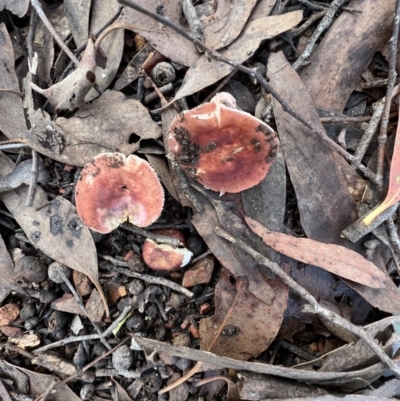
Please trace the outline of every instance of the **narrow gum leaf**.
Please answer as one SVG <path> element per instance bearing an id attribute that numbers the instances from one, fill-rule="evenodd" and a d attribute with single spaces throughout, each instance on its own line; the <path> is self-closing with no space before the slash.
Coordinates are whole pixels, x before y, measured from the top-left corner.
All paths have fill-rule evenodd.
<path id="1" fill-rule="evenodd" d="M 399 120 L 396 132 L 396 137 L 393 152 L 390 171 L 389 186 L 387 195 L 385 199 L 379 206 L 374 209 L 363 219 L 363 224 L 368 225 L 378 216 L 390 207 L 396 203 L 400 201 L 400 118 Z"/>
<path id="2" fill-rule="evenodd" d="M 270 231 L 259 223 L 249 217 L 245 216 L 245 219 L 251 230 L 256 234 L 261 237 L 264 242 L 274 250 L 304 263 L 314 265 L 342 277 L 372 288 L 385 288 L 387 277 L 385 273 L 380 270 L 371 262 L 367 260 L 361 255 L 344 247 L 333 244 L 328 244 L 305 238 L 299 238 L 277 232 Z"/>

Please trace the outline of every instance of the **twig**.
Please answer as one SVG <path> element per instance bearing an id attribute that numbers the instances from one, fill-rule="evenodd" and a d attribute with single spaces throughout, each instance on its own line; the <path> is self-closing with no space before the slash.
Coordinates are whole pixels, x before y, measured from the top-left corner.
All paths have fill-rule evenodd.
<path id="1" fill-rule="evenodd" d="M 334 16 L 339 9 L 347 0 L 334 0 L 329 7 L 329 9 L 309 40 L 309 41 L 304 51 L 292 66 L 292 67 L 296 72 L 304 65 L 311 55 L 312 52 L 317 41 L 324 31 L 329 28 L 333 21 Z"/>
<path id="2" fill-rule="evenodd" d="M 145 230 L 128 223 L 122 223 L 121 227 L 132 232 L 153 240 L 158 243 L 162 243 L 167 244 L 174 246 L 183 246 L 182 242 L 180 240 L 173 238 L 161 235 L 156 234 L 152 232 Z"/>
<path id="3" fill-rule="evenodd" d="M 378 128 L 379 123 L 380 123 L 384 105 L 384 101 L 383 99 L 375 104 L 375 109 L 371 118 L 369 125 L 367 129 L 364 133 L 362 137 L 355 153 L 355 157 L 361 162 L 370 144 L 372 139 Z"/>
<path id="4" fill-rule="evenodd" d="M 36 354 L 37 353 L 43 352 L 54 348 L 63 346 L 70 343 L 81 341 L 85 341 L 103 339 L 110 335 L 114 329 L 118 327 L 118 326 L 126 317 L 131 310 L 131 306 L 126 306 L 118 318 L 103 332 L 99 334 L 94 334 L 78 336 L 72 336 L 56 342 L 47 345 L 31 351 Z"/>
<path id="5" fill-rule="evenodd" d="M 129 335 L 123 339 L 120 343 L 111 350 L 101 355 L 97 358 L 88 364 L 86 366 L 76 373 L 68 377 L 60 382 L 55 386 L 56 388 L 61 386 L 61 385 L 65 384 L 76 377 L 80 375 L 97 363 L 105 358 L 114 352 L 130 339 Z M 39 395 L 34 401 L 42 401 L 42 399 L 43 395 Z"/>
<path id="6" fill-rule="evenodd" d="M 365 376 L 371 377 L 371 373 L 375 373 L 379 376 L 385 369 L 381 363 L 376 364 L 364 369 L 356 371 L 338 372 L 329 372 L 313 371 L 289 368 L 265 363 L 243 361 L 231 359 L 232 358 L 218 356 L 210 352 L 194 349 L 189 349 L 185 347 L 180 347 L 134 335 L 132 333 L 132 348 L 136 350 L 142 349 L 151 350 L 153 355 L 158 352 L 162 352 L 172 356 L 175 356 L 214 365 L 223 368 L 228 368 L 236 370 L 242 370 L 286 378 L 303 381 L 308 381 L 313 383 L 324 382 L 331 380 L 335 381 L 342 379 L 346 380 L 356 379 Z"/>
<path id="7" fill-rule="evenodd" d="M 161 285 L 170 288 L 175 291 L 181 293 L 190 298 L 191 298 L 195 295 L 192 292 L 181 286 L 171 281 L 161 277 L 156 277 L 144 274 L 134 272 L 127 268 L 121 268 L 114 265 L 113 269 L 129 277 L 137 278 L 142 280 L 150 284 Z M 109 257 L 98 255 L 105 260 L 110 261 Z"/>
<path id="8" fill-rule="evenodd" d="M 357 117 L 344 116 L 342 117 L 321 117 L 320 119 L 321 123 L 344 123 L 342 124 L 349 123 L 353 123 L 368 122 L 371 120 L 372 116 Z M 397 116 L 398 114 L 399 113 L 395 112 L 390 115 L 391 118 Z"/>
<path id="9" fill-rule="evenodd" d="M 39 170 L 39 157 L 37 152 L 33 149 L 32 150 L 32 166 L 30 171 L 31 175 L 31 177 L 25 205 L 25 207 L 32 207 L 34 200 L 38 184 Z"/>
<path id="10" fill-rule="evenodd" d="M 398 255 L 400 255 L 400 242 L 399 235 L 393 220 L 392 216 L 386 220 L 386 223 L 389 233 L 390 240 Z"/>
<path id="11" fill-rule="evenodd" d="M 202 42 L 204 42 L 204 29 L 191 0 L 182 0 L 182 11 L 185 16 L 189 26 L 191 32 L 193 37 Z"/>
<path id="12" fill-rule="evenodd" d="M 296 282 L 279 267 L 279 265 L 271 261 L 253 249 L 248 245 L 242 241 L 234 237 L 219 227 L 215 227 L 215 233 L 223 238 L 236 245 L 254 258 L 259 263 L 269 268 L 274 273 L 281 278 L 284 283 L 305 300 L 308 304 L 307 312 L 315 314 L 320 317 L 345 330 L 354 334 L 365 342 L 375 353 L 383 363 L 399 377 L 400 377 L 400 368 L 368 334 L 361 328 L 355 325 L 328 309 L 321 306 L 311 294 Z"/>
<path id="13" fill-rule="evenodd" d="M 375 174 L 357 160 L 334 141 L 329 138 L 324 131 L 316 127 L 291 107 L 271 85 L 263 78 L 261 74 L 254 69 L 248 68 L 239 63 L 233 61 L 207 46 L 190 35 L 185 31 L 166 18 L 154 13 L 143 7 L 129 0 L 118 0 L 118 2 L 132 8 L 145 14 L 176 31 L 183 37 L 202 49 L 216 61 L 220 61 L 247 74 L 251 77 L 256 79 L 282 106 L 283 110 L 291 115 L 303 124 L 341 155 L 345 159 L 356 167 L 368 178 L 374 183 L 376 180 Z M 345 0 L 340 0 L 340 1 L 342 4 Z M 333 4 L 339 1 L 335 0 Z"/>
<path id="14" fill-rule="evenodd" d="M 389 42 L 390 44 L 390 54 L 389 65 L 388 82 L 382 118 L 378 140 L 378 152 L 377 169 L 376 173 L 377 177 L 377 183 L 381 188 L 383 184 L 383 177 L 384 163 L 386 147 L 385 147 L 387 139 L 387 126 L 388 128 L 390 110 L 392 99 L 394 95 L 394 89 L 395 81 L 397 76 L 396 69 L 397 46 L 400 24 L 400 0 L 396 0 L 396 5 L 395 16 L 392 36 Z"/>
<path id="15" fill-rule="evenodd" d="M 84 314 L 89 320 L 97 332 L 100 336 L 99 338 L 105 347 L 109 350 L 113 349 L 112 348 L 104 338 L 103 336 L 103 332 L 99 326 L 92 320 L 87 311 L 79 295 L 76 291 L 69 279 L 68 279 L 64 273 L 60 270 L 59 273 L 62 278 L 63 278 L 64 282 L 68 287 L 71 292 L 74 296 L 80 309 L 81 309 Z"/>
<path id="16" fill-rule="evenodd" d="M 327 8 L 321 5 L 315 4 L 308 0 L 297 0 L 301 3 L 309 8 L 313 10 L 319 11 L 323 10 L 327 10 L 325 9 Z"/>
<path id="17" fill-rule="evenodd" d="M 0 93 L 7 93 L 14 94 L 22 98 L 24 97 L 24 93 L 22 93 L 22 92 L 10 89 L 6 89 L 0 88 Z"/>
<path id="18" fill-rule="evenodd" d="M 40 3 L 39 0 L 31 0 L 31 3 L 34 8 L 44 24 L 51 34 L 61 48 L 68 56 L 74 63 L 75 65 L 79 65 L 79 61 L 72 52 L 65 44 L 61 39 L 44 12 Z"/>

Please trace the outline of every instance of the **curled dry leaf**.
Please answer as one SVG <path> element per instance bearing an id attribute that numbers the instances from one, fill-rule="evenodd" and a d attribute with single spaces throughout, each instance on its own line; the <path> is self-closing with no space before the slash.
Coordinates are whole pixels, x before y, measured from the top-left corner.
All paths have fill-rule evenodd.
<path id="1" fill-rule="evenodd" d="M 302 19 L 302 11 L 294 11 L 278 16 L 264 17 L 248 23 L 238 38 L 229 46 L 225 49 L 221 51 L 221 54 L 239 63 L 241 63 L 251 57 L 258 48 L 261 41 L 278 35 L 296 26 Z M 185 75 L 182 85 L 179 90 L 174 99 L 176 100 L 197 92 L 202 89 L 213 84 L 229 74 L 233 70 L 232 66 L 213 60 L 210 61 L 206 55 L 202 55 L 191 67 Z"/>
<path id="2" fill-rule="evenodd" d="M 89 39 L 84 53 L 75 71 L 69 75 L 62 81 L 53 85 L 47 89 L 42 89 L 35 84 L 31 83 L 33 89 L 47 98 L 52 106 L 59 110 L 68 110 L 73 111 L 74 109 L 83 107 L 85 103 L 85 97 L 95 83 L 96 79 L 94 72 L 94 68 L 96 67 L 96 54 L 93 40 Z"/>
<path id="3" fill-rule="evenodd" d="M 259 223 L 249 217 L 244 217 L 247 223 L 254 233 L 260 236 L 267 245 L 277 251 L 301 262 L 314 265 L 345 278 L 372 288 L 385 288 L 387 279 L 385 273 L 380 270 L 372 263 L 359 254 L 344 247 L 332 244 L 327 244 L 306 238 L 299 238 L 276 232 L 270 231 Z"/>

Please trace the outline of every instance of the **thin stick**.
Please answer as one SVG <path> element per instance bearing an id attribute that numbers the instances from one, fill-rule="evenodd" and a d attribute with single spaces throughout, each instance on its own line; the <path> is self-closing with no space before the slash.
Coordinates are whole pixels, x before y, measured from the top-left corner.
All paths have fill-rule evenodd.
<path id="1" fill-rule="evenodd" d="M 38 0 L 31 0 L 31 3 L 34 8 L 44 24 L 61 48 L 68 56 L 74 63 L 75 65 L 79 65 L 79 61 L 72 52 L 65 44 L 62 39 L 61 39 L 44 12 L 40 3 Z"/>
<path id="2" fill-rule="evenodd" d="M 389 116 L 392 99 L 395 93 L 394 89 L 396 77 L 397 77 L 396 68 L 397 47 L 400 24 L 400 0 L 396 0 L 396 4 L 395 17 L 394 21 L 393 32 L 390 41 L 390 52 L 389 67 L 388 82 L 382 118 L 378 140 L 378 151 L 377 170 L 376 174 L 378 179 L 377 183 L 381 188 L 383 184 L 383 175 L 387 136 L 387 129 L 389 121 Z"/>
<path id="3" fill-rule="evenodd" d="M 118 2 L 134 9 L 154 19 L 176 31 L 183 37 L 202 49 L 216 61 L 220 61 L 247 74 L 258 81 L 282 106 L 283 110 L 291 115 L 303 124 L 341 155 L 345 159 L 356 167 L 368 178 L 374 183 L 376 180 L 375 174 L 370 170 L 359 162 L 354 156 L 345 151 L 342 147 L 332 140 L 326 135 L 325 131 L 318 128 L 311 123 L 291 107 L 271 85 L 263 78 L 261 74 L 254 69 L 248 68 L 239 63 L 233 61 L 207 46 L 205 44 L 193 37 L 185 31 L 171 22 L 170 20 L 152 12 L 145 8 L 129 0 L 118 0 Z M 345 0 L 341 0 L 343 3 Z"/>
<path id="4" fill-rule="evenodd" d="M 30 173 L 31 173 L 31 177 L 25 205 L 27 207 L 32 207 L 34 200 L 38 184 L 39 170 L 39 157 L 37 152 L 33 149 L 32 150 L 32 165 Z"/>
<path id="5" fill-rule="evenodd" d="M 315 30 L 302 54 L 300 56 L 292 66 L 295 71 L 298 71 L 307 61 L 310 57 L 316 43 L 319 38 L 326 29 L 329 28 L 333 21 L 334 16 L 339 9 L 347 0 L 334 0 L 329 7 L 329 8 L 323 19 L 321 21 L 316 30 Z"/>
<path id="6" fill-rule="evenodd" d="M 24 93 L 15 90 L 9 89 L 0 88 L 0 93 L 7 93 L 14 94 L 22 98 L 24 97 Z"/>
<path id="7" fill-rule="evenodd" d="M 36 354 L 42 352 L 55 348 L 63 346 L 70 343 L 81 341 L 86 341 L 104 339 L 111 334 L 113 330 L 117 328 L 119 324 L 123 321 L 131 310 L 131 306 L 126 306 L 118 318 L 103 332 L 99 334 L 94 334 L 78 336 L 72 336 L 56 342 L 47 345 L 31 351 Z"/>
<path id="8" fill-rule="evenodd" d="M 361 328 L 355 325 L 328 309 L 322 307 L 312 295 L 295 281 L 280 268 L 278 264 L 274 263 L 264 256 L 257 252 L 244 242 L 230 235 L 230 234 L 219 227 L 215 227 L 216 234 L 234 244 L 249 254 L 259 263 L 269 268 L 274 273 L 281 278 L 283 282 L 287 285 L 300 296 L 309 303 L 310 308 L 307 308 L 307 312 L 315 314 L 337 326 L 342 328 L 354 334 L 361 339 L 374 351 L 381 361 L 399 377 L 400 377 L 400 368 L 368 334 Z"/>

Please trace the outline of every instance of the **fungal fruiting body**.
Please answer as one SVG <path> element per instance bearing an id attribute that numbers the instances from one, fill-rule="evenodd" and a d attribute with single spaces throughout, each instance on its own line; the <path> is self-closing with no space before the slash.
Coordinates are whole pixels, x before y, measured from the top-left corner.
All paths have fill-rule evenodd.
<path id="1" fill-rule="evenodd" d="M 156 174 L 150 165 L 145 160 L 133 155 L 126 156 L 121 153 L 105 153 L 97 156 L 83 168 L 76 186 L 76 203 L 77 211 L 82 220 L 90 229 L 102 233 L 108 233 L 115 229 L 123 222 L 128 221 L 137 226 L 144 227 L 151 224 L 160 216 L 164 202 L 164 191 Z"/>
<path id="2" fill-rule="evenodd" d="M 279 143 L 277 135 L 268 125 L 251 115 L 235 108 L 237 102 L 229 93 L 219 93 L 208 103 L 203 104 L 191 110 L 182 112 L 172 122 L 169 133 L 169 147 L 180 166 L 190 177 L 198 181 L 206 187 L 222 194 L 226 192 L 235 193 L 252 187 L 262 181 L 268 172 L 270 166 L 277 155 Z"/>

